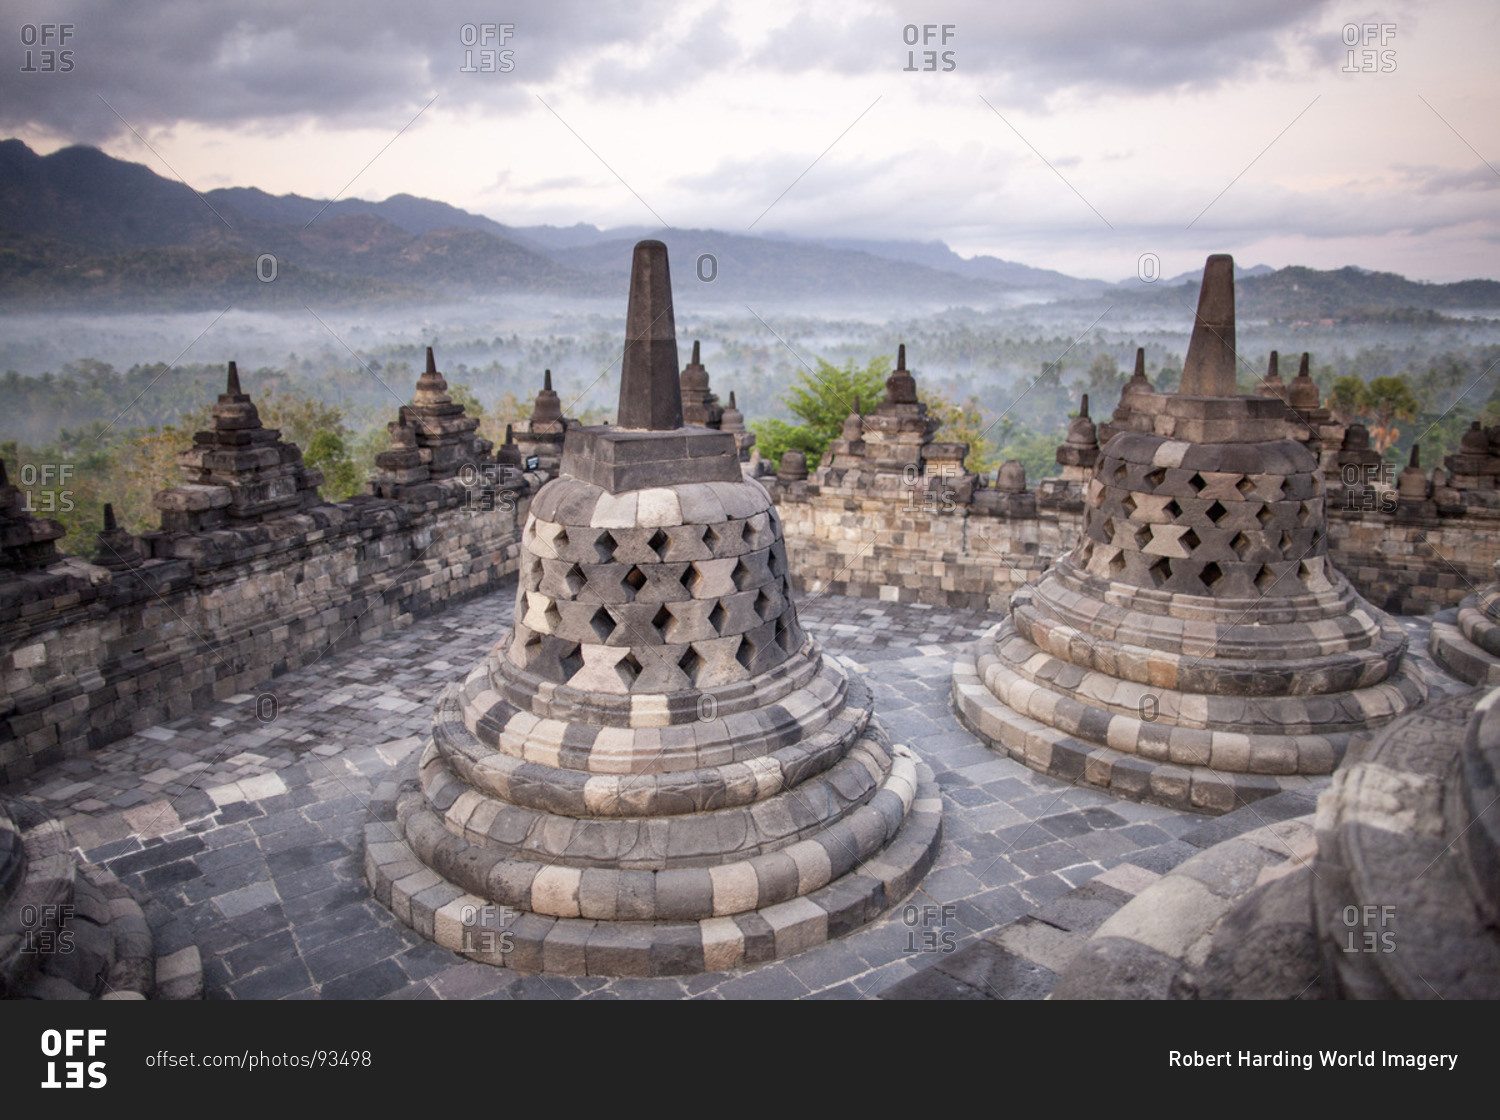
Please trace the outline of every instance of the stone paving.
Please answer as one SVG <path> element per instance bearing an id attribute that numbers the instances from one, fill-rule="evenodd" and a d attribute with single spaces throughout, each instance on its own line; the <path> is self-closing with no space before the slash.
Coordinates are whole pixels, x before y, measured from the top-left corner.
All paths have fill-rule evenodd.
<path id="1" fill-rule="evenodd" d="M 376 784 L 422 743 L 436 692 L 486 654 L 511 616 L 515 583 L 429 618 L 377 644 L 335 654 L 268 683 L 257 695 L 240 695 L 116 742 L 97 754 L 61 762 L 7 789 L 59 815 L 84 857 L 107 866 L 141 901 L 163 955 L 195 943 L 202 953 L 207 998 L 497 998 L 871 998 L 1111 869 L 1128 880 L 1131 866 L 1159 874 L 1198 852 L 1203 816 L 1128 802 L 1040 775 L 988 749 L 957 723 L 948 704 L 954 653 L 998 621 L 994 614 L 805 594 L 798 605 L 802 625 L 873 687 L 878 715 L 894 741 L 907 743 L 934 769 L 944 797 L 944 838 L 936 863 L 918 891 L 876 924 L 793 958 L 735 972 L 665 979 L 562 978 L 519 974 L 469 961 L 413 934 L 372 898 L 363 880 L 360 841 L 367 802 Z M 1426 658 L 1426 620 L 1408 618 L 1414 657 L 1440 694 L 1460 690 Z"/>

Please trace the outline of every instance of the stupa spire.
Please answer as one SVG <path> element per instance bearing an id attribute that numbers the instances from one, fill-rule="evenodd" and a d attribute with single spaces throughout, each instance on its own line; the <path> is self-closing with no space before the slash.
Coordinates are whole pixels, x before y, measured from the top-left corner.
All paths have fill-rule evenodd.
<path id="1" fill-rule="evenodd" d="M 621 384 L 616 423 L 619 428 L 658 431 L 674 430 L 683 426 L 682 400 L 667 246 L 658 240 L 639 241 L 634 251 L 627 315 L 625 348 L 622 363 Z"/>
<path id="2" fill-rule="evenodd" d="M 1229 397 L 1236 395 L 1236 351 L 1233 258 L 1228 254 L 1214 254 L 1209 257 L 1205 265 L 1196 318 L 1181 379 L 1180 396 Z"/>

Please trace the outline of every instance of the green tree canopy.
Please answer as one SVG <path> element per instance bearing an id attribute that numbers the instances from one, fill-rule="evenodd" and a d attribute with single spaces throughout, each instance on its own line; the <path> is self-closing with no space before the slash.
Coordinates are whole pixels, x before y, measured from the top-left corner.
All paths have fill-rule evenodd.
<path id="1" fill-rule="evenodd" d="M 319 493 L 328 501 L 340 501 L 361 492 L 364 479 L 359 467 L 351 455 L 343 438 L 330 430 L 320 430 L 314 434 L 303 457 L 307 466 L 320 470 L 325 477 Z"/>
<path id="2" fill-rule="evenodd" d="M 995 469 L 1001 461 L 995 457 L 994 445 L 987 435 L 991 426 L 986 423 L 983 411 L 976 397 L 971 396 L 961 403 L 952 401 L 942 394 L 932 393 L 922 395 L 931 415 L 941 422 L 934 438 L 947 442 L 968 444 L 969 449 L 963 466 L 971 473 L 983 476 Z"/>
<path id="3" fill-rule="evenodd" d="M 1337 378 L 1333 383 L 1328 399 L 1328 407 L 1347 422 L 1365 414 L 1367 400 L 1364 381 L 1356 375 L 1346 375 Z"/>
<path id="4" fill-rule="evenodd" d="M 802 370 L 798 382 L 785 399 L 786 406 L 803 422 L 795 425 L 779 419 L 752 423 L 761 455 L 777 464 L 785 450 L 797 449 L 807 454 L 809 466 L 815 468 L 832 441 L 838 437 L 844 422 L 854 410 L 857 397 L 861 413 L 869 414 L 884 396 L 885 383 L 891 372 L 891 356 L 876 356 L 862 369 L 851 358 L 840 368 L 818 357 L 816 371 Z M 984 474 L 997 464 L 992 442 L 985 437 L 988 429 L 980 403 L 973 395 L 960 404 L 939 393 L 924 393 L 919 396 L 939 424 L 935 439 L 970 445 L 965 467 L 975 474 Z"/>
<path id="5" fill-rule="evenodd" d="M 891 370 L 891 356 L 883 355 L 874 358 L 861 370 L 851 357 L 843 366 L 835 366 L 820 357 L 816 359 L 816 370 L 800 370 L 797 382 L 784 399 L 786 406 L 803 423 L 795 425 L 778 420 L 758 422 L 751 425 L 757 436 L 757 446 L 764 457 L 778 464 L 783 452 L 792 448 L 807 453 L 810 468 L 815 467 L 832 440 L 838 437 L 843 422 L 855 409 L 856 397 L 862 412 L 870 412 L 883 396 L 885 382 Z"/>
<path id="6" fill-rule="evenodd" d="M 1022 463 L 1030 482 L 1059 475 L 1062 469 L 1056 460 L 1057 448 L 1066 436 L 1063 432 L 1037 432 L 1023 426 L 1013 426 L 1002 435 L 1003 444 L 994 454 L 994 459 L 998 462 L 1015 459 Z"/>

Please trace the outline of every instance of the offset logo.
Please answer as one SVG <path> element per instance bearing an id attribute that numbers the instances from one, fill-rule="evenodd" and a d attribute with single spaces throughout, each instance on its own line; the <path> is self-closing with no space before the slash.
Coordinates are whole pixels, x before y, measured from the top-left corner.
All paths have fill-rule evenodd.
<path id="1" fill-rule="evenodd" d="M 956 24 L 926 24 L 922 25 L 908 24 L 903 27 L 902 35 L 903 41 L 909 48 L 919 44 L 927 46 L 935 42 L 945 47 L 951 39 L 956 37 Z M 937 71 L 950 72 L 956 69 L 955 50 L 940 51 L 929 49 L 920 52 L 913 50 L 907 50 L 907 63 L 902 72 Z M 918 66 L 919 56 L 922 62 Z"/>
<path id="2" fill-rule="evenodd" d="M 903 952 L 907 954 L 952 953 L 957 947 L 957 933 L 948 927 L 951 922 L 956 922 L 956 905 L 951 903 L 920 905 L 908 904 L 902 909 L 901 920 L 906 929 L 906 942 Z"/>
<path id="3" fill-rule="evenodd" d="M 36 24 L 26 23 L 20 27 L 20 41 L 27 49 L 24 53 L 24 62 L 20 69 L 21 73 L 68 73 L 74 69 L 74 53 L 72 49 L 59 49 L 75 36 L 75 25 L 70 23 L 50 23 Z"/>
<path id="4" fill-rule="evenodd" d="M 1340 912 L 1341 923 L 1346 927 L 1346 939 L 1341 951 L 1347 953 L 1391 953 L 1397 950 L 1394 926 L 1396 907 L 1390 904 L 1375 905 L 1368 904 L 1362 907 L 1347 904 Z"/>
<path id="5" fill-rule="evenodd" d="M 955 464 L 945 461 L 940 464 L 937 472 L 924 476 L 920 467 L 909 463 L 903 467 L 903 481 L 907 490 L 907 504 L 902 508 L 908 512 L 925 512 L 930 514 L 951 513 L 957 508 L 957 491 L 948 486 L 930 487 L 922 492 L 919 499 L 917 491 L 923 480 L 957 478 L 960 472 Z"/>
<path id="6" fill-rule="evenodd" d="M 1380 512 L 1386 514 L 1395 513 L 1397 505 L 1397 494 L 1391 489 L 1395 482 L 1394 468 L 1390 463 L 1372 464 L 1347 463 L 1342 467 L 1341 475 L 1345 490 L 1345 510 L 1352 512 Z"/>
<path id="7" fill-rule="evenodd" d="M 85 1058 L 97 1058 L 106 1041 L 106 1029 L 72 1029 L 64 1031 L 49 1029 L 42 1032 L 40 1042 L 42 1054 L 49 1059 L 46 1064 L 46 1077 L 41 1083 L 41 1088 L 103 1088 L 107 1083 L 104 1060 L 86 1061 Z"/>
<path id="8" fill-rule="evenodd" d="M 69 486 L 75 466 L 70 463 L 20 464 L 19 474 L 21 485 L 25 489 L 23 511 L 44 515 L 71 512 L 75 507 L 73 490 L 60 488 Z M 34 496 L 33 487 L 38 488 Z"/>
<path id="9" fill-rule="evenodd" d="M 21 908 L 22 954 L 70 954 L 73 950 L 73 932 L 69 927 L 75 908 L 69 904 L 27 904 Z"/>
<path id="10" fill-rule="evenodd" d="M 463 929 L 462 938 L 463 952 L 502 955 L 509 953 L 513 946 L 512 935 L 507 928 L 517 918 L 517 911 L 507 906 L 490 904 L 477 907 L 472 905 L 463 906 L 460 913 L 460 923 Z"/>
<path id="11" fill-rule="evenodd" d="M 1358 25 L 1348 24 L 1342 28 L 1341 37 L 1346 50 L 1346 62 L 1340 71 L 1344 73 L 1378 72 L 1383 73 L 1394 72 L 1397 68 L 1396 50 L 1387 46 L 1396 36 L 1396 24 L 1383 22 Z M 1373 44 L 1379 43 L 1379 49 Z"/>
<path id="12" fill-rule="evenodd" d="M 458 69 L 464 73 L 508 73 L 514 69 L 514 49 L 498 49 L 514 35 L 514 24 L 502 23 L 464 23 L 460 29 L 460 42 L 467 48 L 464 52 L 464 64 Z"/>

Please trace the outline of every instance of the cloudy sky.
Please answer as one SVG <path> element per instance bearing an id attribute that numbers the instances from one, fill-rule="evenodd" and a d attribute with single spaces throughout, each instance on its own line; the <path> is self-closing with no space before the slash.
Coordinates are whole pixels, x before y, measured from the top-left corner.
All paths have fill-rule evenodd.
<path id="1" fill-rule="evenodd" d="M 1359 0 L 1045 0 L 1039 3 L 582 2 L 508 3 L 127 0 L 109 3 L 8 2 L 0 67 L 0 131 L 43 151 L 89 143 L 202 189 L 240 185 L 318 197 L 382 198 L 400 192 L 437 198 L 510 224 L 664 225 L 794 234 L 944 240 L 963 255 L 983 253 L 1112 281 L 1135 273 L 1149 253 L 1168 275 L 1200 266 L 1207 252 L 1232 251 L 1241 264 L 1356 265 L 1440 281 L 1500 274 L 1500 6 L 1489 0 L 1376 5 Z M 64 23 L 69 72 L 42 72 Z"/>

